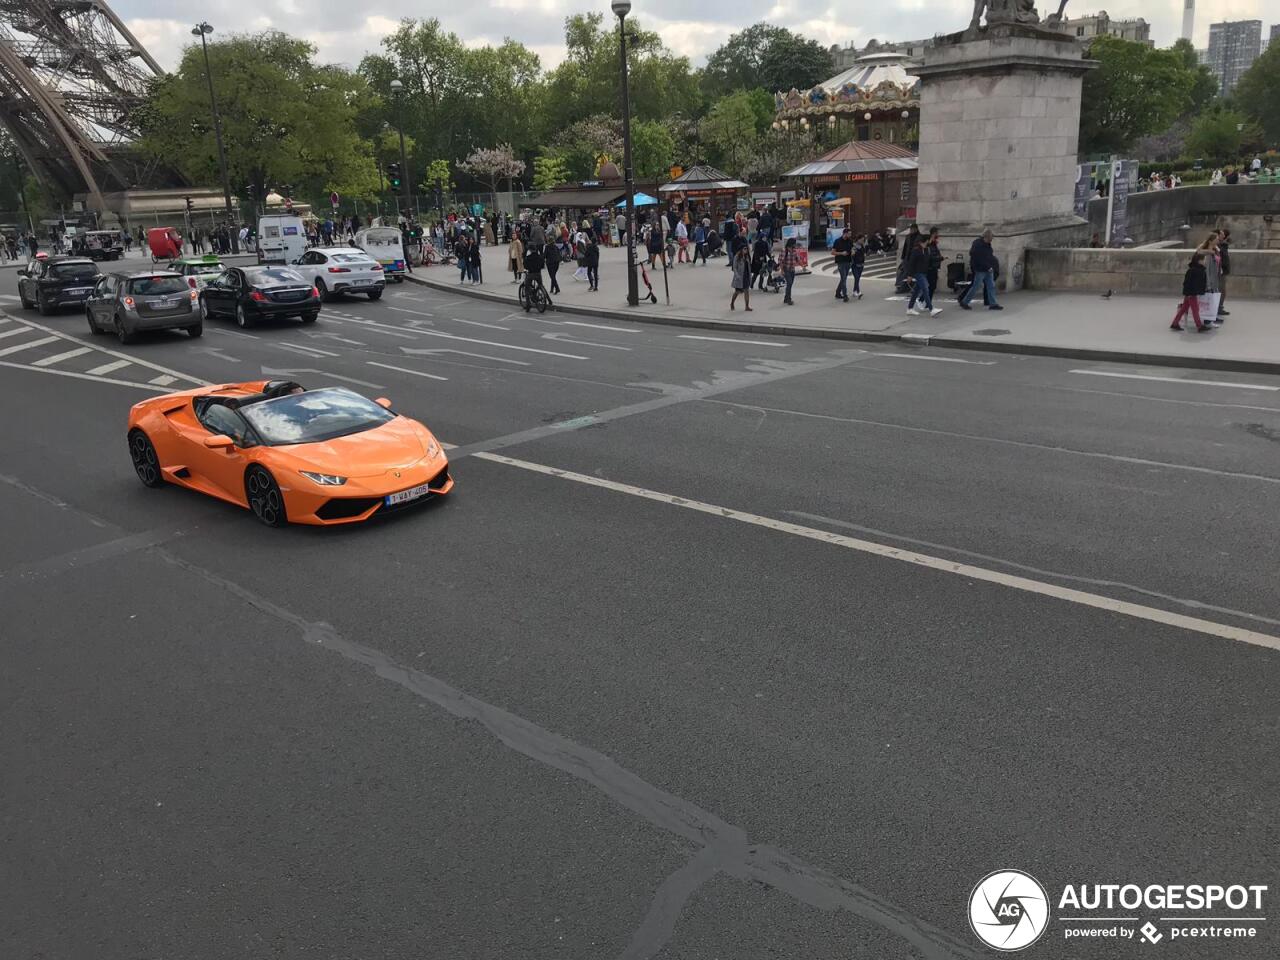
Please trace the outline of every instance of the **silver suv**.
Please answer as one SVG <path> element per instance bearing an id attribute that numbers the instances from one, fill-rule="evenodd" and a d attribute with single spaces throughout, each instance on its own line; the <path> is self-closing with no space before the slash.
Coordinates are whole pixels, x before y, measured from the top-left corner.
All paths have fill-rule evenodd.
<path id="1" fill-rule="evenodd" d="M 132 342 L 139 332 L 178 328 L 183 329 L 193 338 L 202 335 L 202 322 L 198 307 L 197 291 L 190 288 L 182 275 L 173 271 L 151 271 L 109 274 L 100 278 L 86 302 L 86 317 L 92 334 L 115 332 L 122 344 Z"/>

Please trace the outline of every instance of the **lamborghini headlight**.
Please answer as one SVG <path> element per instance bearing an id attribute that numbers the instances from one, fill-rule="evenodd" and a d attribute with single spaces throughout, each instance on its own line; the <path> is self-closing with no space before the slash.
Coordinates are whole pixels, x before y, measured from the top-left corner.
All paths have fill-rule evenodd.
<path id="1" fill-rule="evenodd" d="M 345 484 L 347 478 L 342 476 L 319 473 L 302 470 L 301 475 L 320 485 L 339 486 Z"/>

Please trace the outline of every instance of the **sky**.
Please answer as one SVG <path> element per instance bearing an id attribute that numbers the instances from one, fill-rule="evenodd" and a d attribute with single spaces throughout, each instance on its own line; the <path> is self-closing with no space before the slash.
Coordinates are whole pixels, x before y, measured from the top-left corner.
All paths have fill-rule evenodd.
<path id="1" fill-rule="evenodd" d="M 355 66 L 366 53 L 380 50 L 380 38 L 395 29 L 400 17 L 435 18 L 469 45 L 498 44 L 508 35 L 538 53 L 546 69 L 563 59 L 563 20 L 570 13 L 597 10 L 610 17 L 608 0 L 471 0 L 464 4 L 429 1 L 391 0 L 379 5 L 352 4 L 347 0 L 257 0 L 251 5 L 241 0 L 114 0 L 112 7 L 164 67 L 176 65 L 184 45 L 192 41 L 190 26 L 202 18 L 214 25 L 216 34 L 278 29 L 315 43 L 321 61 Z M 884 4 L 854 5 L 822 0 L 633 0 L 632 16 L 661 34 L 668 47 L 699 64 L 734 32 L 761 20 L 790 28 L 825 45 L 918 39 L 965 28 L 973 7 L 965 0 L 898 0 Z M 1083 16 L 1105 9 L 1113 19 L 1143 17 L 1152 25 L 1151 36 L 1158 46 L 1168 46 L 1180 35 L 1183 0 L 1109 0 L 1088 6 L 1069 0 L 1066 16 Z M 1272 24 L 1280 23 L 1280 0 L 1198 0 L 1195 46 L 1206 47 L 1209 23 L 1221 20 L 1262 19 L 1264 39 Z M 1040 0 L 1042 17 L 1050 11 L 1049 0 Z"/>

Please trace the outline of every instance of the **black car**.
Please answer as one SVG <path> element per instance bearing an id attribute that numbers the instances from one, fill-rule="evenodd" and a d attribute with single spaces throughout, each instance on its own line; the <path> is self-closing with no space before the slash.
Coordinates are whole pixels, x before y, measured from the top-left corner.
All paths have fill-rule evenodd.
<path id="1" fill-rule="evenodd" d="M 65 306 L 78 306 L 84 303 L 92 291 L 100 275 L 99 267 L 90 259 L 83 257 L 53 256 L 43 260 L 33 260 L 19 272 L 18 291 L 22 306 L 27 309 L 38 307 L 41 314 L 48 315 Z"/>
<path id="2" fill-rule="evenodd" d="M 277 317 L 300 317 L 303 323 L 314 323 L 320 311 L 320 297 L 315 287 L 290 267 L 274 265 L 230 267 L 220 276 L 206 284 L 199 292 L 199 305 L 202 318 L 221 316 L 234 318 L 239 326 L 247 327 L 262 319 Z"/>
<path id="3" fill-rule="evenodd" d="M 122 343 L 131 343 L 139 332 L 169 329 L 183 329 L 193 338 L 202 335 L 201 315 L 198 309 L 196 291 L 190 289 L 184 277 L 175 271 L 121 272 L 101 276 L 84 306 L 90 331 L 95 334 L 115 332 Z"/>

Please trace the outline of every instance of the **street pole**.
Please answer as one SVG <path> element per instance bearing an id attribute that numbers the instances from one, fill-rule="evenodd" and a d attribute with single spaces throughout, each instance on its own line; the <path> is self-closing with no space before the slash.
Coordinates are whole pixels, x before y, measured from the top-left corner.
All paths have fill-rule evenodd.
<path id="1" fill-rule="evenodd" d="M 398 79 L 393 79 L 389 85 L 396 103 L 397 123 L 399 135 L 399 144 L 401 159 L 402 193 L 402 206 L 406 219 L 410 217 L 411 201 L 410 185 L 411 181 L 411 174 L 408 168 L 403 125 L 403 83 Z"/>
<path id="2" fill-rule="evenodd" d="M 238 230 L 232 204 L 224 146 L 221 132 L 220 117 L 216 99 L 207 46 L 207 35 L 214 30 L 208 23 L 202 21 L 191 30 L 192 35 L 198 35 L 201 40 L 212 113 L 215 127 L 215 136 L 218 154 L 232 254 L 239 253 L 238 244 Z"/>
<path id="3" fill-rule="evenodd" d="M 627 304 L 634 307 L 639 305 L 638 281 L 636 276 L 635 261 L 636 217 L 634 199 L 634 186 L 629 101 L 629 89 L 625 29 L 625 18 L 631 9 L 631 0 L 613 0 L 610 7 L 619 20 L 621 87 L 621 98 L 623 133 L 625 199 L 627 229 Z"/>

